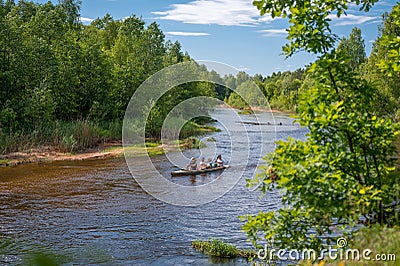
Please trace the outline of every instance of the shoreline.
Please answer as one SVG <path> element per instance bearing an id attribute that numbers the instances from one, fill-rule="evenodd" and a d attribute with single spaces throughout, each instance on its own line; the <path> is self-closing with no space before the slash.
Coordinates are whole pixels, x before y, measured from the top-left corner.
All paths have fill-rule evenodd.
<path id="1" fill-rule="evenodd" d="M 124 152 L 121 141 L 114 141 L 112 142 L 106 142 L 99 145 L 98 147 L 86 149 L 86 150 L 74 153 L 61 152 L 54 147 L 48 145 L 22 152 L 15 152 L 3 155 L 0 155 L 0 167 L 16 166 L 18 165 L 32 163 L 39 163 L 43 162 L 48 163 L 59 161 L 78 161 L 100 159 L 111 158 L 116 157 L 120 155 Z"/>
<path id="2" fill-rule="evenodd" d="M 48 145 L 22 152 L 15 152 L 3 155 L 0 155 L 0 167 L 9 167 L 33 163 L 48 163 L 60 161 L 76 161 L 93 160 L 111 158 L 122 156 L 124 152 L 124 148 L 122 145 L 122 140 L 114 141 L 101 143 L 99 146 L 74 153 L 61 152 L 56 148 Z M 194 138 L 188 138 L 181 141 L 177 144 L 171 143 L 163 144 L 150 142 L 145 146 L 134 146 L 125 148 L 125 152 L 134 152 L 136 156 L 154 156 L 164 154 L 167 152 L 173 152 L 182 149 L 196 148 L 200 143 L 196 142 Z"/>
<path id="3" fill-rule="evenodd" d="M 49 144 L 36 144 L 34 148 L 3 154 L 0 155 L 0 167 L 18 166 L 18 165 L 34 163 L 49 163 L 59 161 L 78 161 L 111 158 L 121 156 L 124 152 L 124 148 L 122 145 L 122 139 L 117 140 L 101 142 L 92 147 L 74 152 L 65 152 L 59 149 L 60 147 Z M 146 139 L 146 146 L 133 146 L 128 148 L 130 153 L 131 152 L 135 153 L 135 156 L 145 156 L 143 155 L 153 156 L 175 151 L 182 149 L 197 148 L 201 143 L 194 137 L 190 136 L 178 142 L 162 144 L 149 139 L 148 143 Z M 195 124 L 197 135 L 217 131 L 217 129 L 211 126 Z"/>

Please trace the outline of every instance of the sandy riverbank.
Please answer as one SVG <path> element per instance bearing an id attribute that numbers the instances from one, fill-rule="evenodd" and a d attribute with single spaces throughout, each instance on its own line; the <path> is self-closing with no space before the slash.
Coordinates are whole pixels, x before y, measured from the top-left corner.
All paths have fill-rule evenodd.
<path id="1" fill-rule="evenodd" d="M 68 153 L 62 152 L 58 150 L 51 146 L 44 146 L 39 148 L 33 149 L 23 152 L 16 152 L 0 156 L 0 166 L 15 166 L 20 164 L 31 163 L 43 162 L 64 161 L 69 161 L 86 160 L 106 158 L 115 157 L 123 154 L 123 148 L 120 142 L 109 142 L 107 143 L 103 143 L 95 148 L 87 149 L 87 150 L 75 153 Z"/>
<path id="2" fill-rule="evenodd" d="M 122 141 L 115 141 L 103 143 L 97 147 L 74 153 L 66 153 L 58 150 L 51 146 L 43 146 L 35 149 L 31 149 L 27 151 L 10 153 L 5 155 L 0 155 L 0 166 L 14 166 L 22 164 L 43 162 L 66 161 L 77 161 L 110 158 L 124 155 L 124 149 L 122 145 Z M 162 154 L 166 152 L 172 152 L 184 149 L 195 148 L 199 146 L 200 142 L 192 138 L 181 141 L 179 144 L 175 143 L 164 143 L 164 144 L 149 142 L 146 147 L 142 146 L 134 146 L 126 148 L 126 150 L 135 156 L 153 156 Z"/>

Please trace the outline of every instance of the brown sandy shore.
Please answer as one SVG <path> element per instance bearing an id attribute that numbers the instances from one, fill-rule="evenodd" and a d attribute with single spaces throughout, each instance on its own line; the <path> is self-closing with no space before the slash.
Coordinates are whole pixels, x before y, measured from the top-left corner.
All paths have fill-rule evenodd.
<path id="1" fill-rule="evenodd" d="M 74 153 L 68 153 L 62 152 L 51 146 L 41 146 L 41 147 L 22 152 L 15 152 L 4 155 L 0 155 L 0 167 L 15 166 L 22 164 L 46 162 L 65 161 L 78 161 L 100 159 L 111 158 L 121 156 L 123 156 L 124 150 L 122 145 L 122 141 L 114 141 L 112 142 L 108 142 L 102 143 L 97 147 Z M 151 156 L 163 154 L 166 152 L 173 152 L 178 150 L 192 148 L 192 139 L 190 138 L 177 145 L 173 143 L 160 144 L 150 147 L 142 147 L 136 146 L 128 147 L 127 151 L 134 156 Z"/>
<path id="2" fill-rule="evenodd" d="M 59 151 L 53 147 L 49 146 L 44 146 L 39 148 L 33 149 L 23 152 L 16 152 L 0 156 L 0 166 L 15 166 L 21 164 L 42 162 L 65 161 L 76 161 L 107 158 L 115 157 L 123 154 L 123 150 L 121 142 L 110 142 L 108 143 L 103 143 L 95 148 L 88 149 L 84 151 L 75 153 L 67 153 Z"/>

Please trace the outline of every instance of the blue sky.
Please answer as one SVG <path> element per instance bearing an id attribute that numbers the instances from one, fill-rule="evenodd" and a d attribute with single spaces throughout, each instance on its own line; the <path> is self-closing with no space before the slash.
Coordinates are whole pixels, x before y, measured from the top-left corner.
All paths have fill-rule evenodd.
<path id="1" fill-rule="evenodd" d="M 304 53 L 298 53 L 286 61 L 280 49 L 286 42 L 284 29 L 289 25 L 286 19 L 273 19 L 269 16 L 260 17 L 256 8 L 252 6 L 252 0 L 82 0 L 81 15 L 82 21 L 86 22 L 109 13 L 117 20 L 134 14 L 141 17 L 148 23 L 155 21 L 159 24 L 168 39 L 172 41 L 178 40 L 182 44 L 183 50 L 189 53 L 195 60 L 208 60 L 221 62 L 252 74 L 259 73 L 267 75 L 277 71 L 294 70 L 315 60 L 314 56 Z M 340 36 L 348 36 L 354 26 L 361 28 L 368 56 L 371 49 L 372 43 L 376 38 L 378 33 L 377 29 L 383 12 L 390 11 L 397 1 L 384 0 L 375 4 L 371 11 L 367 13 L 358 11 L 356 7 L 350 7 L 346 17 L 338 19 L 333 15 L 331 24 L 333 32 Z"/>

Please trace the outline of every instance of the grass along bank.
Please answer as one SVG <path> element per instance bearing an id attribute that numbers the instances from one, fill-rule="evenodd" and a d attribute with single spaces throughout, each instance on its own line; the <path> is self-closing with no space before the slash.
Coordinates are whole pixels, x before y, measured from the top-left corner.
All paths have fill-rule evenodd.
<path id="1" fill-rule="evenodd" d="M 89 148 L 97 147 L 101 143 L 120 140 L 121 138 L 122 121 L 101 122 L 96 122 L 88 120 L 77 120 L 75 121 L 56 121 L 51 123 L 39 124 L 32 128 L 15 131 L 9 130 L 8 132 L 0 131 L 0 155 L 3 155 L 15 152 L 26 152 L 34 149 L 39 150 L 43 147 L 49 147 L 60 152 L 71 153 L 85 150 Z"/>

